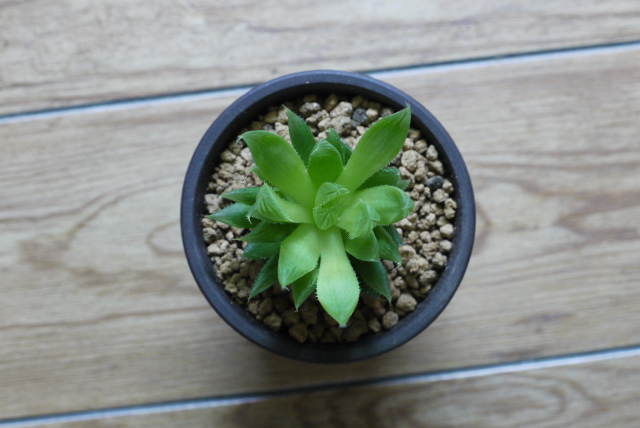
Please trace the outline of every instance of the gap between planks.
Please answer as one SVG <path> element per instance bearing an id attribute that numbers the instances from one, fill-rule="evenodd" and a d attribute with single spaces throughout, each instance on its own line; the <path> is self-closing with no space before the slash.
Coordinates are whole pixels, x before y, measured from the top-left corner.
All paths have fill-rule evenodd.
<path id="1" fill-rule="evenodd" d="M 479 366 L 406 375 L 385 377 L 377 379 L 301 387 L 275 391 L 270 391 L 254 394 L 249 393 L 226 396 L 219 396 L 140 405 L 109 408 L 96 410 L 72 412 L 57 414 L 25 417 L 0 420 L 0 428 L 20 428 L 55 423 L 59 424 L 119 417 L 136 416 L 232 406 L 258 402 L 274 398 L 329 391 L 339 389 L 406 385 L 476 378 L 497 375 L 600 362 L 640 356 L 640 345 L 625 347 L 525 360 Z"/>
<path id="2" fill-rule="evenodd" d="M 177 92 L 242 85 L 305 69 L 330 68 L 361 70 L 389 68 L 478 56 L 497 55 L 566 47 L 632 41 L 640 38 L 640 14 L 635 0 L 583 1 L 578 9 L 570 0 L 514 3 L 507 0 L 459 1 L 438 0 L 431 2 L 415 0 L 360 2 L 356 0 L 331 0 L 319 3 L 245 1 L 240 3 L 196 1 L 178 2 L 167 0 L 141 4 L 134 2 L 98 2 L 88 9 L 83 1 L 67 0 L 64 8 L 45 2 L 37 7 L 28 2 L 7 1 L 0 4 L 0 18 L 8 29 L 1 35 L 0 80 L 4 85 L 0 95 L 0 113 L 10 113 Z M 60 31 L 60 22 L 65 22 L 64 31 Z"/>
<path id="3" fill-rule="evenodd" d="M 435 62 L 395 68 L 356 71 L 378 79 L 384 79 L 419 74 L 431 71 L 438 72 L 514 64 L 526 62 L 544 61 L 563 58 L 575 58 L 599 54 L 628 52 L 640 49 L 640 40 L 633 41 L 583 46 L 501 55 L 471 58 L 449 61 Z M 215 88 L 194 91 L 178 92 L 146 97 L 120 99 L 103 102 L 83 104 L 77 106 L 53 108 L 0 115 L 0 125 L 30 120 L 54 118 L 86 113 L 88 114 L 115 111 L 131 108 L 140 108 L 156 106 L 173 103 L 190 102 L 227 97 L 238 97 L 245 93 L 258 84 L 254 84 Z"/>
<path id="4" fill-rule="evenodd" d="M 454 335 L 431 335 L 444 339 L 413 341 L 414 354 L 407 348 L 394 357 L 401 361 L 403 357 L 420 366 L 403 370 L 415 373 L 523 359 L 527 356 L 560 355 L 592 348 L 597 342 L 601 348 L 613 348 L 640 343 L 636 330 L 626 330 L 634 324 L 634 288 L 625 288 L 637 283 L 637 265 L 632 258 L 626 266 L 613 245 L 618 245 L 633 255 L 638 243 L 635 229 L 600 225 L 602 209 L 613 210 L 604 220 L 613 224 L 633 224 L 634 206 L 637 201 L 637 181 L 633 143 L 637 135 L 636 116 L 638 95 L 628 89 L 634 87 L 638 50 L 630 54 L 607 56 L 586 55 L 579 60 L 526 63 L 500 73 L 500 67 L 474 68 L 456 73 L 423 73 L 428 79 L 420 79 L 420 74 L 399 79 L 400 83 L 416 90 L 420 100 L 428 100 L 446 123 L 451 123 L 477 174 L 479 191 L 484 195 L 485 220 L 507 221 L 505 225 L 481 236 L 498 237 L 485 246 L 490 252 L 478 251 L 478 275 L 471 271 L 467 300 L 461 295 L 438 325 Z M 85 318 L 63 317 L 62 322 L 49 328 L 44 318 L 33 334 L 15 338 L 16 350 L 7 349 L 26 359 L 10 366 L 3 384 L 7 386 L 8 408 L 21 402 L 30 409 L 14 412 L 14 416 L 41 414 L 65 414 L 90 408 L 122 408 L 127 405 L 160 402 L 181 402 L 184 397 L 209 397 L 233 393 L 256 394 L 261 388 L 251 387 L 240 390 L 216 377 L 220 389 L 212 390 L 209 376 L 219 375 L 209 361 L 210 349 L 206 344 L 212 336 L 202 333 L 210 328 L 196 323 L 209 320 L 199 315 L 185 320 L 182 326 L 196 327 L 194 336 L 184 341 L 177 340 L 177 336 L 159 334 L 144 323 L 153 314 L 122 306 L 123 302 L 116 293 L 106 293 L 105 305 L 95 331 L 91 326 L 84 331 L 77 327 Z M 10 131 L 6 135 L 28 134 L 14 147 L 38 150 L 34 152 L 61 164 L 57 187 L 67 187 L 70 180 L 88 164 L 117 165 L 119 174 L 124 174 L 121 185 L 139 190 L 147 188 L 147 172 L 162 169 L 162 183 L 173 183 L 178 190 L 177 177 L 182 178 L 183 155 L 190 150 L 183 141 L 196 141 L 197 131 L 187 129 L 210 117 L 212 106 L 187 109 L 179 103 L 174 109 L 170 104 L 159 109 L 121 110 L 119 115 L 70 116 L 56 123 L 37 124 L 20 123 L 17 132 Z M 525 250 L 532 238 L 544 239 L 551 232 L 557 237 L 558 230 L 576 247 L 553 248 L 551 256 L 537 260 L 533 267 L 543 267 L 538 280 L 520 277 L 518 262 L 537 255 L 536 251 Z M 557 216 L 557 228 L 550 228 L 548 218 L 535 211 L 529 216 L 521 216 L 522 210 L 542 196 L 553 202 L 568 194 L 575 195 Z M 505 313 L 514 324 L 505 323 L 498 332 L 490 323 L 504 319 L 490 307 L 483 310 L 474 310 L 482 286 L 512 306 Z M 94 295 L 82 286 L 109 285 L 119 276 L 81 277 L 82 271 L 75 270 L 71 284 L 79 299 L 90 302 Z M 266 369 L 264 379 L 279 379 L 277 362 L 266 357 L 267 364 L 261 365 L 263 355 L 248 351 L 249 368 Z M 77 267 L 86 267 L 78 251 L 86 241 L 64 253 L 58 244 L 70 241 L 49 239 L 40 255 L 50 248 L 66 257 Z M 516 288 L 539 290 L 533 297 L 547 298 L 544 308 L 507 291 L 506 282 L 513 282 Z M 27 338 L 46 337 L 45 350 L 53 350 L 57 359 L 41 358 L 25 346 Z M 137 165 L 132 147 L 154 148 L 159 141 L 159 150 L 149 166 Z M 91 216 L 77 224 L 92 232 L 100 232 L 92 212 L 105 205 L 99 200 L 84 205 Z M 136 293 L 150 291 L 150 280 L 135 276 L 139 271 L 123 270 L 134 275 L 124 277 Z M 432 359 L 437 365 L 423 364 L 423 359 L 414 360 L 421 348 L 415 343 L 436 345 Z M 523 224 L 534 227 L 525 235 L 526 245 L 515 244 L 504 236 L 520 229 Z M 605 167 L 618 181 L 614 187 L 607 183 L 608 177 L 588 182 L 584 178 L 596 172 Z M 492 263 L 495 255 L 507 254 L 507 250 L 517 252 L 517 257 L 508 257 L 507 269 L 497 270 Z M 355 378 L 346 371 L 341 375 L 316 374 L 317 383 Z M 157 123 L 175 110 L 183 112 L 168 126 L 153 134 Z M 603 255 L 606 268 L 590 268 L 578 260 Z M 568 167 L 556 175 L 546 172 L 557 164 L 547 159 L 564 156 Z M 185 362 L 182 353 L 163 352 L 170 345 L 186 345 L 193 351 Z M 114 141 L 108 152 L 115 156 L 103 162 L 99 157 L 88 155 Z M 146 380 L 139 374 L 141 358 L 144 365 L 148 361 L 158 362 Z M 89 182 L 93 190 L 106 191 L 101 176 L 93 174 Z M 54 191 L 51 203 L 65 212 L 65 195 Z M 174 309 L 165 307 L 166 295 L 154 292 L 144 296 L 161 298 L 162 318 Z M 180 301 L 184 308 L 201 308 L 204 313 L 213 311 L 185 298 Z M 52 223 L 57 234 L 66 230 L 65 215 Z M 522 172 L 530 176 L 532 172 L 544 172 L 528 182 L 515 181 Z M 116 391 L 126 391 L 127 396 L 114 400 L 115 394 L 105 394 L 106 389 L 114 385 Z M 308 369 L 293 365 L 292 378 L 303 378 Z M 544 286 L 550 280 L 567 283 L 565 290 Z M 372 372 L 373 365 L 356 366 L 380 379 L 385 373 Z M 65 170 L 69 158 L 83 160 L 72 171 Z M 139 347 L 140 336 L 136 333 L 150 331 L 151 337 Z M 486 322 L 486 326 L 474 328 L 474 319 L 480 315 Z M 464 356 L 456 367 L 448 358 L 457 353 Z M 170 210 L 169 198 L 162 198 L 163 202 L 152 206 Z M 104 320 L 111 321 L 122 315 L 124 321 L 100 327 Z M 226 98 L 209 103 L 220 111 Z M 134 319 L 135 337 L 131 332 L 130 316 L 144 315 Z M 157 373 L 167 373 L 168 380 L 152 379 Z M 69 393 L 69 401 L 74 407 L 59 407 Z M 623 288 L 609 293 L 607 285 L 612 283 Z M 498 123 L 509 125 L 494 132 L 489 128 Z M 8 272 L 20 281 L 24 276 L 14 269 Z M 277 384 L 266 382 L 263 391 L 278 388 Z M 218 343 L 226 343 L 226 336 L 213 334 Z M 50 142 L 59 143 L 56 147 L 41 155 Z M 595 296 L 602 296 L 606 304 L 593 304 Z M 581 130 L 573 124 L 587 121 L 590 125 Z M 175 278 L 159 268 L 163 280 Z M 604 237 L 611 238 L 602 246 L 594 247 L 593 242 L 602 242 Z M 192 286 L 192 282 L 183 274 L 181 284 Z M 57 348 L 56 344 L 68 339 L 69 346 Z M 540 141 L 563 143 L 562 146 L 551 144 L 541 146 Z M 13 146 L 9 138 L 6 151 L 12 154 Z M 516 199 L 512 205 L 505 205 L 504 198 Z M 56 151 L 64 150 L 68 155 L 51 156 Z M 93 389 L 91 383 L 97 381 L 106 383 Z M 461 338 L 460 327 L 471 334 Z M 587 271 L 585 275 L 572 273 L 574 269 Z M 125 330 L 124 340 L 113 340 Z M 176 128 L 175 134 L 166 135 L 169 128 Z M 184 118 L 194 115 L 195 119 L 183 123 Z M 57 272 L 50 268 L 46 272 L 48 277 Z M 462 103 L 469 96 L 477 102 Z M 165 220 L 176 223 L 172 213 Z M 383 362 L 379 369 L 390 374 Z M 617 154 L 625 156 L 625 162 L 618 161 Z M 500 286 L 492 288 L 496 275 Z M 136 243 L 137 233 L 127 239 Z M 57 373 L 50 375 L 53 361 Z M 618 191 L 613 195 L 608 194 L 610 187 Z M 606 156 L 596 161 L 589 156 Z M 533 122 L 524 118 L 533 113 Z M 50 284 L 58 284 L 55 274 Z M 501 182 L 494 178 L 504 173 Z M 621 95 L 613 99 L 609 95 L 613 93 Z M 572 171 L 587 172 L 576 176 Z M 181 158 L 170 163 L 167 158 Z M 112 228 L 102 225 L 102 232 Z M 171 325 L 181 317 L 171 318 Z M 194 369 L 202 370 L 196 378 Z M 105 368 L 104 361 L 114 362 Z M 141 382 L 146 390 L 138 391 Z M 99 137 L 114 130 L 113 135 Z M 159 266 L 155 258 L 150 265 Z M 32 395 L 19 395 L 30 390 Z M 29 310 L 19 314 L 30 316 Z M 124 379 L 133 375 L 133 382 Z M 610 143 L 620 143 L 605 149 Z M 104 198 L 108 203 L 116 198 Z M 597 294 L 585 296 L 585 291 Z M 144 301 L 135 299 L 136 305 Z M 493 304 L 488 298 L 484 303 Z"/>

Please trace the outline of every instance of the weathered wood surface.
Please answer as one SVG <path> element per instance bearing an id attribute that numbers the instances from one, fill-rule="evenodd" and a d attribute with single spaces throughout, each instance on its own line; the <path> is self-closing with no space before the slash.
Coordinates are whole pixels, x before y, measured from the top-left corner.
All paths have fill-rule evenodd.
<path id="1" fill-rule="evenodd" d="M 372 70 L 459 59 L 636 40 L 640 40 L 640 8 L 636 0 L 584 0 L 578 5 L 572 0 L 549 1 L 465 0 L 454 2 L 443 0 L 425 2 L 420 0 L 381 1 L 333 0 L 318 2 L 248 0 L 241 3 L 205 0 L 137 2 L 121 0 L 45 2 L 41 1 L 0 1 L 0 114 L 223 87 L 259 82 L 290 72 L 320 68 L 351 70 Z"/>
<path id="2" fill-rule="evenodd" d="M 496 61 L 470 66 L 433 68 L 386 78 L 424 103 L 450 131 L 468 163 L 478 200 L 478 239 L 466 277 L 453 302 L 431 328 L 400 349 L 368 362 L 328 367 L 291 362 L 262 351 L 233 332 L 210 309 L 191 278 L 181 249 L 178 222 L 180 188 L 189 158 L 209 123 L 234 97 L 212 97 L 7 121 L 0 124 L 0 291 L 4 305 L 0 317 L 0 415 L 4 418 L 209 396 L 502 362 L 639 343 L 640 215 L 640 150 L 637 121 L 640 116 L 640 49 L 613 49 L 588 55 L 541 56 L 527 61 Z"/>
<path id="3" fill-rule="evenodd" d="M 616 427 L 634 427 L 640 419 L 640 358 L 634 357 L 576 365 L 457 379 L 341 389 L 287 396 L 219 407 L 194 409 L 153 414 L 106 417 L 102 419 L 39 425 L 43 428 L 126 427 L 144 428 L 179 427 L 199 428 L 210 427 L 275 427 L 279 428 L 294 427 L 412 427 L 473 428 L 516 427 L 541 428 L 574 427 L 589 428 Z"/>

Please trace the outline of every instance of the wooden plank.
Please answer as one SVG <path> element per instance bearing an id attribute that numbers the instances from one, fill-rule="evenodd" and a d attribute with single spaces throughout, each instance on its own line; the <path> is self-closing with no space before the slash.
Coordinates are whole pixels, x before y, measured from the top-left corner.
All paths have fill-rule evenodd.
<path id="1" fill-rule="evenodd" d="M 195 145 L 211 121 L 234 97 L 205 98 L 5 122 L 0 127 L 0 288 L 5 304 L 0 316 L 0 416 L 9 417 L 165 401 L 486 364 L 640 343 L 639 230 L 637 223 L 640 213 L 638 123 L 640 112 L 640 49 L 614 49 L 590 55 L 536 57 L 529 61 L 496 61 L 469 67 L 444 67 L 391 76 L 386 79 L 424 102 L 448 127 L 468 162 L 476 192 L 479 213 L 477 243 L 465 280 L 451 305 L 430 329 L 400 349 L 368 362 L 328 367 L 292 362 L 267 353 L 238 336 L 212 312 L 194 284 L 182 254 L 178 225 L 179 196 L 184 172 Z"/>
<path id="2" fill-rule="evenodd" d="M 0 3 L 0 114 L 26 111 L 255 83 L 291 72 L 314 69 L 373 70 L 476 57 L 640 40 L 640 8 L 636 0 L 582 1 L 578 7 L 570 0 L 536 2 L 500 0 L 423 1 L 417 0 L 382 1 L 332 0 L 317 2 L 247 0 L 242 3 L 198 0 L 180 1 L 131 2 L 126 0 L 103 0 L 89 4 L 80 0 L 68 0 L 61 2 L 27 2 L 5 1 Z"/>
<path id="3" fill-rule="evenodd" d="M 118 427 L 154 427 L 279 427 L 440 427 L 445 428 L 468 427 L 521 427 L 540 428 L 565 427 L 602 428 L 627 428 L 635 425 L 640 418 L 640 358 L 632 357 L 577 365 L 446 380 L 432 380 L 368 387 L 343 388 L 320 392 L 293 395 L 232 405 L 103 418 L 71 422 L 36 425 L 49 428 Z"/>

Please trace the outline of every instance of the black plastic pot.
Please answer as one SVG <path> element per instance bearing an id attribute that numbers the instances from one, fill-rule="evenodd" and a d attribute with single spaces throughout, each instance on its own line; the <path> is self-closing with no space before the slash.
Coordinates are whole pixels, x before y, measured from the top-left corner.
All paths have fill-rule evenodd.
<path id="1" fill-rule="evenodd" d="M 365 75 L 336 71 L 313 71 L 293 74 L 278 78 L 255 87 L 232 104 L 214 121 L 198 145 L 188 168 L 182 193 L 181 222 L 184 249 L 192 272 L 201 290 L 211 305 L 226 322 L 242 335 L 265 349 L 290 358 L 317 363 L 333 363 L 350 362 L 370 358 L 397 348 L 414 337 L 432 323 L 449 302 L 461 282 L 471 254 L 475 230 L 475 210 L 473 190 L 467 170 L 459 151 L 446 131 L 427 109 L 405 93 L 387 84 Z M 446 268 L 426 299 L 419 304 L 414 312 L 403 319 L 391 330 L 363 338 L 356 342 L 344 344 L 300 344 L 284 334 L 272 331 L 233 301 L 224 290 L 208 256 L 202 232 L 201 219 L 205 212 L 204 195 L 220 154 L 237 136 L 241 130 L 270 106 L 277 106 L 308 94 L 330 94 L 354 96 L 360 95 L 368 99 L 399 110 L 410 104 L 412 111 L 411 127 L 419 129 L 428 143 L 436 147 L 446 171 L 446 177 L 453 183 L 455 190 L 453 197 L 458 207 L 454 225 L 455 229 L 452 248 Z"/>

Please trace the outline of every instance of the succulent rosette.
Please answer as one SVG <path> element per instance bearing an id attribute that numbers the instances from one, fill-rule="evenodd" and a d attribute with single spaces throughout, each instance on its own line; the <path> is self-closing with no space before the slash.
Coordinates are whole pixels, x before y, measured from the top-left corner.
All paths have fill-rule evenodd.
<path id="1" fill-rule="evenodd" d="M 411 112 L 408 107 L 374 123 L 363 135 L 353 151 L 334 130 L 328 130 L 326 139 L 316 139 L 305 121 L 291 111 L 287 112 L 291 143 L 274 133 L 266 131 L 250 131 L 239 136 L 248 145 L 256 165 L 252 170 L 262 179 L 264 186 L 242 188 L 225 193 L 221 196 L 235 203 L 208 217 L 235 227 L 253 229 L 239 239 L 248 243 L 243 254 L 245 258 L 267 260 L 254 282 L 250 298 L 278 283 L 291 290 L 295 306 L 299 307 L 315 290 L 319 303 L 341 326 L 345 326 L 357 305 L 361 290 L 376 293 L 391 300 L 389 279 L 381 259 L 401 263 L 399 248 L 402 241 L 392 224 L 406 218 L 414 208 L 414 203 L 404 190 L 409 182 L 402 180 L 398 168 L 386 167 L 401 150 L 409 131 Z"/>

